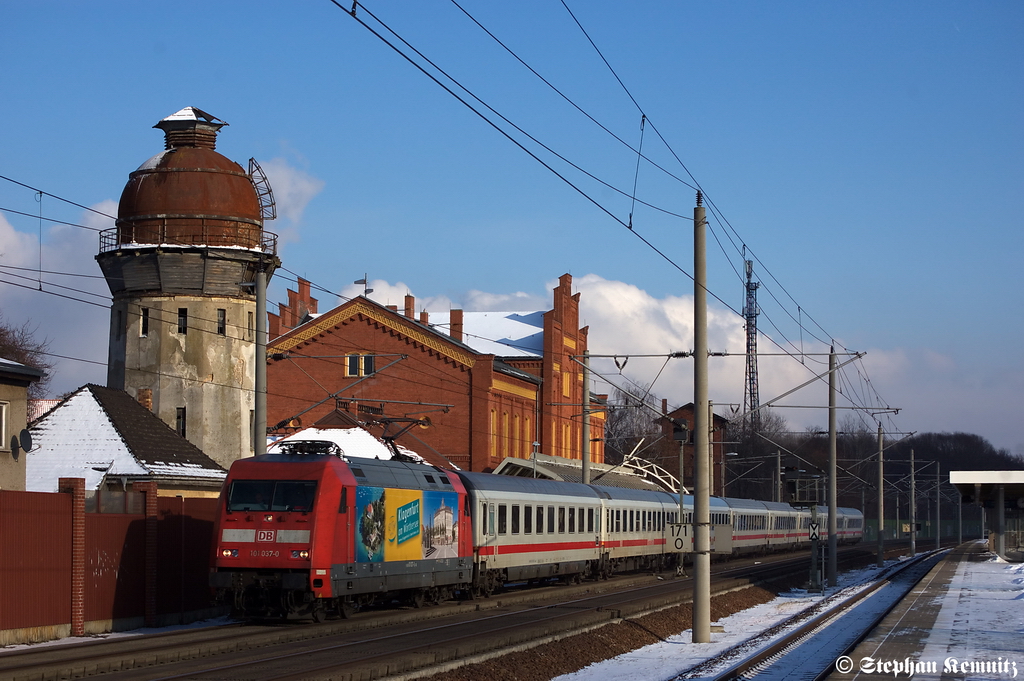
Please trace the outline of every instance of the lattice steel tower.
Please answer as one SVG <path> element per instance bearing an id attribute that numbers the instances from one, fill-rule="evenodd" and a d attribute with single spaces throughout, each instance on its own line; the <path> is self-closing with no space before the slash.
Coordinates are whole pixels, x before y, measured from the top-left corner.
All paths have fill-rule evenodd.
<path id="1" fill-rule="evenodd" d="M 753 264 L 751 260 L 745 260 L 746 273 L 745 300 L 743 311 L 746 329 L 746 353 L 745 386 L 743 414 L 755 409 L 759 406 L 759 395 L 757 371 L 757 317 L 759 313 L 756 292 L 760 284 L 752 280 Z M 759 421 L 759 415 L 754 413 L 749 420 L 749 426 L 756 431 Z"/>

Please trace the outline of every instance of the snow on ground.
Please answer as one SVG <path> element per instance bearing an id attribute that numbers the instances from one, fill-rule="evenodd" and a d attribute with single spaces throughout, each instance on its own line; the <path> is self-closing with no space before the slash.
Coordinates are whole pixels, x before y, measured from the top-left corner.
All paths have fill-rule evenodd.
<path id="1" fill-rule="evenodd" d="M 1024 673 L 1024 564 L 1009 563 L 993 555 L 987 562 L 962 562 L 950 583 L 948 592 L 935 623 L 929 634 L 925 648 L 919 656 L 919 660 L 936 660 L 943 664 L 951 657 L 959 662 L 1009 660 L 1015 663 L 1019 673 Z M 1012 672 L 1001 677 L 1017 676 Z"/>
<path id="2" fill-rule="evenodd" d="M 1024 564 L 1009 564 L 994 556 L 987 562 L 961 562 L 945 599 L 937 622 L 919 659 L 943 661 L 952 654 L 960 659 L 1015 659 L 1024 673 Z M 841 574 L 839 587 L 828 591 L 822 596 L 796 590 L 780 596 L 771 602 L 733 615 L 714 623 L 723 628 L 721 633 L 713 631 L 711 644 L 692 644 L 690 629 L 667 640 L 559 677 L 552 681 L 652 681 L 671 678 L 777 624 L 843 588 L 867 582 L 879 571 L 876 567 Z"/>
<path id="3" fill-rule="evenodd" d="M 654 681 L 658 679 L 669 679 L 751 638 L 844 589 L 859 590 L 855 587 L 866 585 L 878 574 L 879 568 L 873 567 L 844 573 L 838 576 L 839 586 L 825 590 L 823 594 L 813 594 L 797 588 L 769 602 L 713 622 L 712 643 L 691 643 L 692 631 L 687 630 L 667 640 L 587 667 L 576 672 L 557 677 L 551 681 Z M 887 561 L 887 568 L 898 561 Z"/>

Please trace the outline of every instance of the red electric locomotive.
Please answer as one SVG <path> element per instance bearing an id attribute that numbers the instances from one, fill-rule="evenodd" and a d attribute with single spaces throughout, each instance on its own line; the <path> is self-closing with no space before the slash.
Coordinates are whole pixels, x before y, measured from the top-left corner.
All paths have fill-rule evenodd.
<path id="1" fill-rule="evenodd" d="M 468 585 L 473 578 L 472 533 L 465 489 L 457 476 L 427 465 L 369 459 L 345 460 L 339 456 L 293 451 L 244 459 L 233 463 L 222 492 L 211 583 L 221 601 L 231 602 L 237 612 L 249 617 L 304 617 L 345 616 L 379 597 L 401 598 L 415 605 L 449 598 L 453 590 Z"/>

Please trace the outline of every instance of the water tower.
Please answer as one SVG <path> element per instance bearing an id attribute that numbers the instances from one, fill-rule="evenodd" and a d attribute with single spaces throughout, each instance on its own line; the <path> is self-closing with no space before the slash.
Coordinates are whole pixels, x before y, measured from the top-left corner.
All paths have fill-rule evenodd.
<path id="1" fill-rule="evenodd" d="M 253 159 L 247 171 L 215 150 L 217 133 L 226 123 L 196 108 L 187 107 L 154 125 L 165 132 L 165 149 L 132 172 L 120 198 L 116 228 L 102 232 L 97 259 L 112 294 L 107 386 L 127 391 L 225 468 L 234 460 L 252 453 L 255 417 L 256 279 L 261 270 L 268 280 L 280 262 L 276 254 L 276 235 L 263 230 L 264 219 L 274 219 L 274 203 L 268 182 Z"/>

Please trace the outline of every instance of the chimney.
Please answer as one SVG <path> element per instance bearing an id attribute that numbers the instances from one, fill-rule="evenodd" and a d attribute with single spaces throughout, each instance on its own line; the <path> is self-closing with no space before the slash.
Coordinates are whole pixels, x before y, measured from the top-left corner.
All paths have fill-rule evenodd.
<path id="1" fill-rule="evenodd" d="M 419 318 L 420 323 L 424 325 L 429 325 L 429 320 L 428 313 L 425 309 L 421 310 Z"/>
<path id="2" fill-rule="evenodd" d="M 397 313 L 398 308 L 397 305 L 386 305 L 386 309 Z"/>
<path id="3" fill-rule="evenodd" d="M 137 395 L 137 401 L 148 410 L 152 411 L 153 402 L 152 397 L 152 388 L 139 388 Z"/>
<path id="4" fill-rule="evenodd" d="M 411 319 L 415 319 L 415 298 L 410 294 L 406 294 L 404 301 L 404 313 L 407 318 Z"/>
<path id="5" fill-rule="evenodd" d="M 463 341 L 463 309 L 452 309 L 450 312 L 450 331 L 449 335 L 455 340 L 461 342 Z"/>

